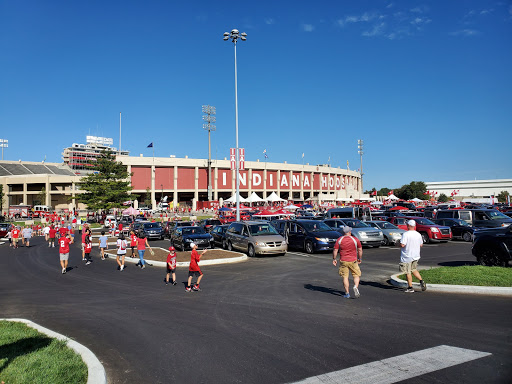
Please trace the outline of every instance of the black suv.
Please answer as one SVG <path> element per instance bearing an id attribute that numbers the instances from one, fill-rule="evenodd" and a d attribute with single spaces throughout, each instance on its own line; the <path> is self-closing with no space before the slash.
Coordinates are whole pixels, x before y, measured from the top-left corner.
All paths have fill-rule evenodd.
<path id="1" fill-rule="evenodd" d="M 482 265 L 493 266 L 507 266 L 510 262 L 512 258 L 512 226 L 508 226 L 501 228 L 496 228 L 482 229 L 474 233 L 475 238 L 472 249 L 473 255 L 477 258 L 477 262 Z"/>
<path id="2" fill-rule="evenodd" d="M 301 249 L 310 254 L 319 251 L 332 251 L 336 241 L 340 236 L 340 234 L 325 224 L 324 222 L 316 220 L 274 220 L 271 223 L 280 234 L 284 236 L 288 244 L 289 248 Z"/>

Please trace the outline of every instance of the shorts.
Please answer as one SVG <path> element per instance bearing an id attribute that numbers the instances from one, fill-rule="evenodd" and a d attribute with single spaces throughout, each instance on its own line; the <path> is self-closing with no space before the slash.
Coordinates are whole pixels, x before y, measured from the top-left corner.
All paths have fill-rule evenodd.
<path id="1" fill-rule="evenodd" d="M 172 269 L 167 266 L 167 273 L 175 273 L 176 269 Z"/>
<path id="2" fill-rule="evenodd" d="M 83 252 L 85 249 L 85 245 L 87 244 L 83 243 L 82 244 L 82 248 L 81 248 Z"/>
<path id="3" fill-rule="evenodd" d="M 18 238 L 12 238 L 13 243 L 16 244 L 18 242 Z"/>
<path id="4" fill-rule="evenodd" d="M 103 250 L 107 249 L 107 246 L 101 246 L 100 249 L 104 249 Z"/>
<path id="5" fill-rule="evenodd" d="M 189 271 L 188 276 L 191 277 L 198 277 L 203 275 L 203 274 L 200 270 L 198 271 Z"/>
<path id="6" fill-rule="evenodd" d="M 126 252 L 124 253 L 117 253 L 117 257 L 122 257 L 126 256 Z"/>
<path id="7" fill-rule="evenodd" d="M 411 262 L 403 262 L 399 263 L 399 271 L 407 274 L 411 274 L 413 271 L 417 270 L 418 260 L 415 260 Z"/>
<path id="8" fill-rule="evenodd" d="M 68 261 L 69 255 L 69 253 L 60 253 L 60 260 L 63 261 Z"/>
<path id="9" fill-rule="evenodd" d="M 349 270 L 352 274 L 352 276 L 361 276 L 361 271 L 357 262 L 357 261 L 353 262 L 341 261 L 340 260 L 339 275 L 343 277 L 348 277 L 349 275 Z"/>

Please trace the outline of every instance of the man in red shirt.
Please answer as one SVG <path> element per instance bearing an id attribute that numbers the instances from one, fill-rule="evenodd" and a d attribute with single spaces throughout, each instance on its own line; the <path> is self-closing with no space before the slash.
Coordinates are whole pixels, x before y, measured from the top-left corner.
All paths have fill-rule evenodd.
<path id="1" fill-rule="evenodd" d="M 18 241 L 20 236 L 20 232 L 21 232 L 18 227 L 14 226 L 12 231 L 11 234 L 12 239 L 13 243 L 13 248 L 18 248 Z"/>
<path id="2" fill-rule="evenodd" d="M 55 247 L 55 240 L 57 231 L 52 224 L 50 227 L 49 233 L 48 244 L 49 247 Z"/>
<path id="3" fill-rule="evenodd" d="M 186 292 L 191 292 L 192 290 L 197 291 L 201 291 L 199 284 L 203 276 L 202 272 L 198 265 L 201 257 L 207 250 L 205 249 L 200 256 L 197 250 L 197 245 L 193 243 L 190 244 L 192 250 L 191 255 L 191 261 L 189 267 L 189 272 L 188 283 L 186 288 Z M 197 281 L 195 285 L 191 288 L 191 284 L 193 276 L 197 277 Z"/>
<path id="4" fill-rule="evenodd" d="M 337 255 L 339 250 L 340 256 L 340 260 L 339 275 L 342 276 L 345 291 L 344 298 L 350 298 L 349 289 L 349 270 L 352 274 L 354 282 L 353 290 L 355 298 L 361 297 L 358 289 L 361 273 L 359 266 L 362 259 L 362 246 L 359 240 L 351 235 L 351 227 L 345 226 L 343 229 L 344 235 L 337 239 L 333 252 L 333 265 L 337 266 Z"/>
<path id="5" fill-rule="evenodd" d="M 69 244 L 73 244 L 73 238 L 69 235 L 71 234 L 67 234 L 66 236 L 60 238 L 59 241 L 60 264 L 62 268 L 62 274 L 65 274 L 67 270 L 69 255 Z"/>

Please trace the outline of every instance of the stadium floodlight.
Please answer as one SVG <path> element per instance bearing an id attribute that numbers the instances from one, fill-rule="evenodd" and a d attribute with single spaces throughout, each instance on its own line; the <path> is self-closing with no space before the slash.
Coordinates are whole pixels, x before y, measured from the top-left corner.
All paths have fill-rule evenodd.
<path id="1" fill-rule="evenodd" d="M 212 106 L 208 105 L 202 105 L 202 112 L 207 114 L 202 116 L 203 120 L 206 121 L 206 124 L 203 124 L 203 129 L 208 130 L 208 200 L 211 201 L 212 199 L 212 188 L 211 165 L 211 131 L 216 131 L 216 126 L 211 123 L 216 123 L 216 117 L 214 116 L 216 113 L 216 108 Z"/>
<path id="2" fill-rule="evenodd" d="M 4 148 L 7 148 L 8 146 L 8 140 L 4 139 L 0 139 L 0 146 L 2 149 L 2 160 L 4 160 Z"/>
<path id="3" fill-rule="evenodd" d="M 361 193 L 363 190 L 363 169 L 362 158 L 364 153 L 363 151 L 363 147 L 364 141 L 360 139 L 359 141 L 358 139 L 358 153 L 360 156 L 360 167 L 361 185 Z"/>

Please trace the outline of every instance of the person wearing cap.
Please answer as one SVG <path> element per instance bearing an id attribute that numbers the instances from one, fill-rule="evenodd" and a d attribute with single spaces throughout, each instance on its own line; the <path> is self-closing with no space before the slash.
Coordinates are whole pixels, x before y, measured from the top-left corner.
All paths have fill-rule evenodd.
<path id="1" fill-rule="evenodd" d="M 404 292 L 409 293 L 414 293 L 414 290 L 412 286 L 412 274 L 419 280 L 422 291 L 426 291 L 427 287 L 420 274 L 417 269 L 418 261 L 420 258 L 420 250 L 423 245 L 423 240 L 419 232 L 416 231 L 416 223 L 413 219 L 406 222 L 408 230 L 403 233 L 400 243 L 401 245 L 401 257 L 399 267 L 400 272 L 406 273 L 408 286 Z"/>
<path id="2" fill-rule="evenodd" d="M 349 273 L 351 272 L 353 277 L 354 283 L 353 289 L 355 298 L 359 298 L 360 294 L 358 287 L 360 281 L 361 271 L 359 265 L 362 260 L 362 245 L 358 239 L 352 236 L 351 232 L 352 228 L 349 226 L 343 226 L 343 231 L 344 235 L 338 238 L 334 246 L 333 255 L 333 265 L 337 266 L 337 255 L 339 250 L 340 256 L 340 264 L 338 272 L 343 279 L 343 283 L 345 291 L 344 298 L 350 298 L 349 287 Z"/>
<path id="3" fill-rule="evenodd" d="M 176 285 L 176 277 L 175 273 L 176 267 L 176 252 L 174 247 L 170 245 L 169 249 L 169 253 L 167 257 L 166 263 L 167 273 L 165 280 L 165 284 L 168 285 L 169 281 L 170 274 L 172 274 L 172 285 Z"/>
<path id="4" fill-rule="evenodd" d="M 186 290 L 186 292 L 191 292 L 192 290 L 197 291 L 201 291 L 199 284 L 203 276 L 202 272 L 198 265 L 201 257 L 207 250 L 205 249 L 200 255 L 197 251 L 197 246 L 195 243 L 191 243 L 190 246 L 192 250 L 191 255 L 191 261 L 189 267 L 189 275 Z M 197 277 L 196 283 L 191 289 L 191 284 L 193 276 Z"/>

